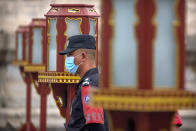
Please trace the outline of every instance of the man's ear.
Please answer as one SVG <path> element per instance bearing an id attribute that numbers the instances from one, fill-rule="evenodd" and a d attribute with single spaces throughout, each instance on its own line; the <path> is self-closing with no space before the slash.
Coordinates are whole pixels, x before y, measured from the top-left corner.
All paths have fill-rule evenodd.
<path id="1" fill-rule="evenodd" d="M 88 56 L 86 52 L 82 52 L 81 56 L 82 54 L 82 59 L 85 60 L 89 57 Z"/>

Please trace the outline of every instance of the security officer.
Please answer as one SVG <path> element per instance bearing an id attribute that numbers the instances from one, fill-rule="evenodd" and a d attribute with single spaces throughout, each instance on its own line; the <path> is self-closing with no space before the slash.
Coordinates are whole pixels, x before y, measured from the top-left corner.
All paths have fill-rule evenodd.
<path id="1" fill-rule="evenodd" d="M 108 126 L 107 122 L 103 108 L 94 107 L 90 105 L 89 104 L 91 97 L 90 99 L 89 93 L 89 89 L 94 87 L 98 87 L 98 69 L 96 68 L 95 61 L 96 42 L 94 37 L 90 35 L 76 35 L 68 38 L 67 46 L 66 50 L 59 52 L 60 55 L 67 55 L 65 61 L 65 68 L 72 74 L 78 74 L 81 78 L 80 82 L 78 83 L 75 96 L 72 102 L 71 112 L 71 116 L 67 127 L 66 126 L 66 131 L 108 131 Z"/>

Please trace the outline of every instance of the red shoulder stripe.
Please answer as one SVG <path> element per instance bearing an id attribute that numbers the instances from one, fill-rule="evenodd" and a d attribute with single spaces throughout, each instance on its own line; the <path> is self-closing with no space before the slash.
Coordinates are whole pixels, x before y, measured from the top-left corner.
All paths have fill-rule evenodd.
<path id="1" fill-rule="evenodd" d="M 81 97 L 83 106 L 83 110 L 86 121 L 86 124 L 93 123 L 97 123 L 104 124 L 104 117 L 103 108 L 94 107 L 89 105 L 90 99 L 91 99 L 89 95 L 89 91 L 91 87 L 92 86 L 88 85 L 86 86 L 82 86 L 81 89 Z"/>

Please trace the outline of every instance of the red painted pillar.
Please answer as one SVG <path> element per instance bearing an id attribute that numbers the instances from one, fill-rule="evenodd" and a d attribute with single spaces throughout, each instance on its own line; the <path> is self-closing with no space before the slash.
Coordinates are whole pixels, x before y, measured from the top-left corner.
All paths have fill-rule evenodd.
<path id="1" fill-rule="evenodd" d="M 29 79 L 27 77 L 26 84 L 27 88 L 26 91 L 26 119 L 27 123 L 30 123 L 31 121 L 31 83 Z M 29 126 L 27 126 L 28 128 L 27 129 L 29 130 Z"/>
<path id="2" fill-rule="evenodd" d="M 152 89 L 152 48 L 153 40 L 155 36 L 155 27 L 152 22 L 154 14 L 156 13 L 156 4 L 154 0 L 147 0 L 149 1 L 143 0 L 139 0 L 136 4 L 136 11 L 140 20 L 136 27 L 136 36 L 138 40 L 138 46 L 139 57 L 138 61 L 139 69 L 139 89 Z"/>
<path id="3" fill-rule="evenodd" d="M 42 94 L 44 95 L 41 95 L 41 99 L 40 110 L 41 108 L 40 113 L 40 131 L 46 131 L 46 117 L 47 103 L 47 98 L 46 94 Z"/>
<path id="4" fill-rule="evenodd" d="M 112 0 L 102 0 L 102 6 L 101 10 L 102 14 L 102 22 L 101 41 L 101 45 L 105 47 L 101 49 L 101 54 L 100 52 L 101 61 L 100 59 L 101 65 L 100 63 L 101 67 L 100 81 L 99 86 L 102 88 L 108 88 L 110 83 L 109 76 L 110 72 L 109 72 L 111 65 L 110 61 L 111 55 L 110 57 L 111 53 L 108 53 L 109 50 L 111 46 L 110 38 L 113 36 L 113 29 L 111 24 L 110 17 L 112 17 L 112 14 L 113 10 L 111 4 L 112 6 Z"/>
<path id="5" fill-rule="evenodd" d="M 185 7 L 186 3 L 185 5 L 185 0 L 180 0 L 178 3 L 177 8 L 177 12 L 179 12 L 178 15 L 179 15 L 179 19 L 181 23 L 177 28 L 177 36 L 179 43 L 178 47 L 179 46 L 180 47 L 179 50 L 179 59 L 178 57 L 179 61 L 178 59 L 179 63 L 179 89 L 183 90 L 184 88 L 184 82 L 185 78 L 184 80 L 185 60 L 186 62 L 185 58 L 186 60 L 185 53 Z"/>
<path id="6" fill-rule="evenodd" d="M 41 83 L 37 89 L 38 92 L 41 97 L 40 108 L 40 131 L 46 131 L 46 124 L 47 118 L 46 120 L 47 116 L 47 96 L 50 92 L 50 88 L 47 88 L 47 84 L 45 83 Z"/>
<path id="7" fill-rule="evenodd" d="M 150 115 L 151 114 L 142 112 L 137 114 L 139 115 L 138 116 L 137 125 L 135 130 L 138 131 L 153 131 L 151 130 L 150 129 L 150 121 L 149 117 L 150 119 Z"/>
<path id="8" fill-rule="evenodd" d="M 25 76 L 26 90 L 26 122 L 20 129 L 20 131 L 36 131 L 36 129 L 32 123 L 31 120 L 31 81 L 28 73 L 26 73 Z"/>

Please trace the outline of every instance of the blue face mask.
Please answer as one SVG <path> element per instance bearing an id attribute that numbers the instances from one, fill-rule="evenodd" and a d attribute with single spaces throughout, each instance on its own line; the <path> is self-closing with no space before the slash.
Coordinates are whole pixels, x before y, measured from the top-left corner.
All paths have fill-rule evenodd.
<path id="1" fill-rule="evenodd" d="M 70 57 L 67 56 L 65 60 L 65 68 L 69 73 L 74 74 L 75 74 L 78 68 L 81 63 L 79 65 L 75 65 L 74 63 L 74 56 L 70 56 Z M 76 56 L 75 57 L 76 57 L 80 55 L 80 54 Z"/>

